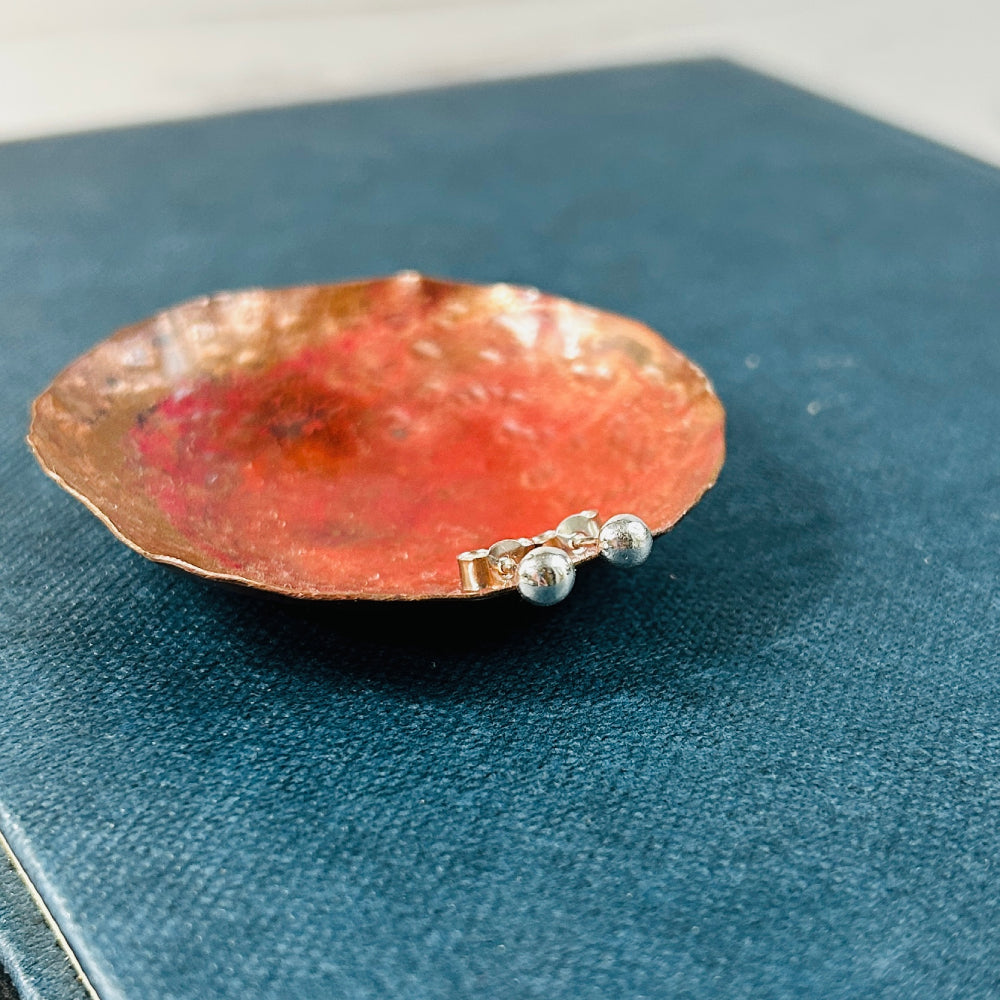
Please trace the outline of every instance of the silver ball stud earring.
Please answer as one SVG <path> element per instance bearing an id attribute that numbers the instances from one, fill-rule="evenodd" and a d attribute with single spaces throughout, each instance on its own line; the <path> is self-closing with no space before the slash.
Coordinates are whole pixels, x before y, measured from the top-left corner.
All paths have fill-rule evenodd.
<path id="1" fill-rule="evenodd" d="M 522 596 L 534 604 L 546 606 L 554 604 L 564 599 L 572 589 L 575 579 L 575 568 L 570 557 L 564 550 L 548 545 L 542 545 L 527 552 L 520 561 L 517 570 L 517 587 Z"/>
<path id="2" fill-rule="evenodd" d="M 577 564 L 601 554 L 617 567 L 633 567 L 645 562 L 650 554 L 653 539 L 649 528 L 643 520 L 634 514 L 621 514 L 611 517 L 601 527 L 597 510 L 587 510 L 565 517 L 556 528 L 530 537 L 501 539 L 490 547 L 467 550 L 457 556 L 462 593 L 486 595 L 515 587 L 526 600 L 537 605 L 547 606 L 555 604 L 566 598 L 574 586 Z"/>
<path id="3" fill-rule="evenodd" d="M 608 519 L 602 526 L 599 533 L 599 543 L 602 555 L 615 566 L 628 568 L 640 565 L 650 556 L 653 538 L 649 528 L 641 518 L 632 514 L 619 514 Z"/>

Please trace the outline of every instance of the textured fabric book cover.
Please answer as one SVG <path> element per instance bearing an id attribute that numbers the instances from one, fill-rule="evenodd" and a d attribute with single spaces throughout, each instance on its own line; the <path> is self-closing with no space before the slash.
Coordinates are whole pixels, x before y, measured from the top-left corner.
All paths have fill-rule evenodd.
<path id="1" fill-rule="evenodd" d="M 1000 792 L 1000 184 L 995 170 L 734 66 L 708 61 L 469 87 L 16 144 L 0 148 L 0 538 L 0 829 L 101 1000 L 184 998 L 986 997 L 1000 989 L 998 878 Z M 408 268 L 468 280 L 528 283 L 647 321 L 707 369 L 728 409 L 729 459 L 717 487 L 633 574 L 592 566 L 564 605 L 542 612 L 509 599 L 462 606 L 307 607 L 227 590 L 141 560 L 42 475 L 23 444 L 29 402 L 60 367 L 113 329 L 187 297 L 224 288 L 336 280 Z M 0 957 L 25 996 L 73 997 L 83 989 L 45 950 L 55 938 L 13 888 L 0 918 Z"/>

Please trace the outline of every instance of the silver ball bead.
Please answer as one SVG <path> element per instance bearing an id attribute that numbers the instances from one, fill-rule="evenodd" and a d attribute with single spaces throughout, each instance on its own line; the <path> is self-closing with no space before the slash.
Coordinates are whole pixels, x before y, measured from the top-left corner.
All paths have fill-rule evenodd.
<path id="1" fill-rule="evenodd" d="M 600 529 L 599 542 L 602 554 L 613 564 L 620 567 L 632 567 L 642 564 L 650 555 L 653 539 L 649 528 L 641 518 L 631 514 L 620 514 L 608 519 Z"/>
<path id="2" fill-rule="evenodd" d="M 517 587 L 522 596 L 534 604 L 546 606 L 554 604 L 562 600 L 571 592 L 575 579 L 575 568 L 568 554 L 561 549 L 546 545 L 533 549 L 524 555 L 519 564 L 517 572 Z"/>

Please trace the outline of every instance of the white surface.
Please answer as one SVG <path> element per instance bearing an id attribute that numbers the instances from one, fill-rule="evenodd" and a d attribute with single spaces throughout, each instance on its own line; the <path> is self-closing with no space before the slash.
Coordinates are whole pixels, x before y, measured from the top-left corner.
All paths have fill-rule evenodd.
<path id="1" fill-rule="evenodd" d="M 284 0 L 0 0 L 0 140 L 438 84 L 695 55 L 724 56 L 766 71 L 1000 164 L 1000 0 L 744 0 Z"/>

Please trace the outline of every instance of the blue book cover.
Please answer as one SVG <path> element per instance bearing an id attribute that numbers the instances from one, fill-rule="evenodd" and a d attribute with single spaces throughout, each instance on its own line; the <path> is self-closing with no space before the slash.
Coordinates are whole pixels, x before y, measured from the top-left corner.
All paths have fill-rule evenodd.
<path id="1" fill-rule="evenodd" d="M 0 146 L 0 829 L 13 859 L 3 864 L 0 960 L 22 997 L 114 999 L 361 998 L 986 998 L 1000 990 L 1000 448 L 1000 186 L 996 170 L 735 65 L 709 61 L 546 77 L 18 143 Z M 406 268 L 464 280 L 525 283 L 642 319 L 707 370 L 728 410 L 729 457 L 717 487 L 633 574 L 590 566 L 567 603 L 545 611 L 510 600 L 421 606 L 330 606 L 261 600 L 143 561 L 42 475 L 24 444 L 29 402 L 61 367 L 114 329 L 201 292 L 381 275 Z"/>

